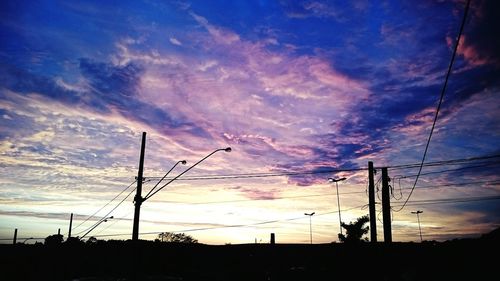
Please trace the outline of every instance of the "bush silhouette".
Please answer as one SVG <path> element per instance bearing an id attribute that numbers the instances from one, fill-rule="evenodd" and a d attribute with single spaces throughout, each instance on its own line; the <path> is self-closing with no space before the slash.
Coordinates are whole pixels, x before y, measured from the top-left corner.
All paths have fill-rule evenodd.
<path id="1" fill-rule="evenodd" d="M 58 245 L 62 243 L 63 241 L 63 235 L 59 234 L 53 234 L 55 235 L 51 235 L 45 238 L 45 240 L 44 244 L 49 246 Z"/>
<path id="2" fill-rule="evenodd" d="M 198 240 L 195 239 L 189 235 L 182 233 L 163 232 L 158 235 L 158 237 L 159 241 L 164 242 L 183 243 L 198 243 Z"/>

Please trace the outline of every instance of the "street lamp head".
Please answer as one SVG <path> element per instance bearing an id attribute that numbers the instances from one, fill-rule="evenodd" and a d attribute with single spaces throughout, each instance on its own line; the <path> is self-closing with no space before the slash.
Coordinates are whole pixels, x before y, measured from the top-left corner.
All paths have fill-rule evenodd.
<path id="1" fill-rule="evenodd" d="M 114 217 L 115 216 L 111 216 L 107 219 L 113 219 Z"/>
<path id="2" fill-rule="evenodd" d="M 337 182 L 347 180 L 345 179 L 347 178 L 343 177 L 338 179 L 330 178 L 327 180 L 330 182 Z"/>
<path id="3" fill-rule="evenodd" d="M 185 160 L 181 160 L 183 161 L 179 161 L 182 165 L 186 165 L 187 163 L 187 161 Z"/>
<path id="4" fill-rule="evenodd" d="M 232 151 L 231 147 L 228 147 L 223 150 L 226 152 L 231 152 Z"/>

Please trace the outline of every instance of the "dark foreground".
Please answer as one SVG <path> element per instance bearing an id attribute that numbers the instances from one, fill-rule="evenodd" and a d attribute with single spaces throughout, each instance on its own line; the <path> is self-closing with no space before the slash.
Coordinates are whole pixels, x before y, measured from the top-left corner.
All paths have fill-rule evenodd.
<path id="1" fill-rule="evenodd" d="M 0 245 L 1 280 L 173 280 L 367 280 L 485 280 L 497 275 L 498 269 L 498 239 L 475 239 L 436 243 L 395 243 L 391 245 L 373 244 L 348 245 L 344 244 L 301 245 L 279 244 L 274 245 L 258 244 L 213 246 L 200 244 L 179 244 L 147 242 L 143 241 L 137 246 L 129 242 L 118 241 L 98 242 L 93 244 L 73 245 L 62 244 L 53 246 L 37 245 Z"/>

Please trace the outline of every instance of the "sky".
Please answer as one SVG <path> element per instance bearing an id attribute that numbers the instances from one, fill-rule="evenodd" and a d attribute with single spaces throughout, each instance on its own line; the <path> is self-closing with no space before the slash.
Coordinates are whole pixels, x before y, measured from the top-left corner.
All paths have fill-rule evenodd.
<path id="1" fill-rule="evenodd" d="M 20 242 L 32 243 L 59 231 L 67 238 L 70 214 L 74 214 L 72 236 L 81 236 L 103 217 L 115 217 L 96 226 L 89 235 L 102 239 L 130 239 L 142 132 L 147 132 L 145 155 L 143 195 L 178 161 L 186 160 L 188 164 L 175 166 L 169 177 L 179 174 L 216 149 L 231 147 L 231 152 L 218 151 L 143 203 L 141 208 L 140 239 L 154 240 L 159 232 L 183 232 L 206 244 L 267 243 L 272 232 L 278 243 L 311 243 L 327 243 L 338 241 L 340 211 L 342 221 L 348 223 L 368 213 L 367 178 L 368 160 L 376 165 L 377 223 L 378 241 L 383 241 L 381 205 L 381 167 L 388 166 L 390 179 L 393 241 L 420 241 L 416 210 L 424 211 L 419 217 L 423 239 L 441 241 L 458 238 L 477 237 L 500 226 L 500 160 L 500 55 L 498 1 L 472 1 L 425 162 L 438 164 L 424 166 L 415 188 L 411 194 L 418 168 L 397 167 L 421 162 L 464 13 L 465 1 L 270 1 L 43 1 L 36 1 L 2 1 L 0 11 L 0 243 L 10 243 L 16 228 Z M 347 177 L 337 185 L 328 182 L 328 178 Z M 400 208 L 411 193 L 406 207 Z M 315 212 L 312 218 L 303 214 Z"/>

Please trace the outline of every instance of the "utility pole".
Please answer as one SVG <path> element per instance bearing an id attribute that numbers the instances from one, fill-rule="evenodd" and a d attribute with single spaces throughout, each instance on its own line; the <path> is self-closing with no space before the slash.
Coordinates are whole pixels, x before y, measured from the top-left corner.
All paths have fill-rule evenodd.
<path id="1" fill-rule="evenodd" d="M 383 218 L 384 238 L 384 242 L 387 243 L 391 243 L 392 241 L 391 220 L 390 205 L 389 186 L 389 182 L 388 171 L 386 167 L 382 169 L 382 204 Z"/>
<path id="2" fill-rule="evenodd" d="M 15 245 L 17 241 L 17 234 L 18 230 L 16 227 L 14 234 L 13 240 L 13 244 Z"/>
<path id="3" fill-rule="evenodd" d="M 369 181 L 369 205 L 370 227 L 370 240 L 373 244 L 377 242 L 376 217 L 375 195 L 374 173 L 374 171 L 373 162 L 369 161 L 368 163 Z"/>
<path id="4" fill-rule="evenodd" d="M 72 225 L 73 217 L 73 213 L 71 213 L 70 220 L 68 235 L 68 239 L 71 238 Z"/>
<path id="5" fill-rule="evenodd" d="M 139 225 L 140 209 L 143 199 L 141 195 L 142 191 L 143 173 L 144 161 L 144 157 L 146 138 L 146 132 L 142 132 L 142 137 L 141 150 L 140 154 L 139 167 L 137 179 L 137 183 L 136 194 L 134 198 L 135 204 L 135 208 L 133 225 L 133 229 L 132 240 L 134 241 L 138 241 L 139 233 Z"/>

